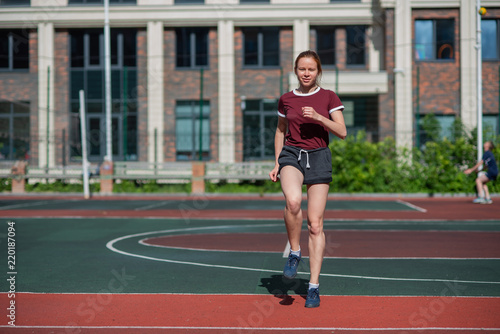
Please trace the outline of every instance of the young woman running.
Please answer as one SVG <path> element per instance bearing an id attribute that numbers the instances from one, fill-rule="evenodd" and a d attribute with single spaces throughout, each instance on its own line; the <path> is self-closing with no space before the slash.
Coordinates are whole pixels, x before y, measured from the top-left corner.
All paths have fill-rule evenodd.
<path id="1" fill-rule="evenodd" d="M 278 107 L 278 123 L 275 136 L 275 147 L 276 165 L 269 174 L 272 181 L 276 182 L 279 174 L 281 186 L 286 202 L 284 213 L 284 219 L 291 250 L 283 274 L 285 278 L 291 279 L 296 276 L 301 258 L 300 236 L 303 219 L 301 208 L 303 184 L 307 185 L 307 218 L 309 237 L 308 243 L 310 274 L 309 286 L 305 307 L 316 307 L 320 306 L 319 287 L 319 277 L 325 249 L 325 236 L 323 230 L 323 219 L 329 188 L 329 184 L 332 180 L 332 172 L 331 153 L 328 147 L 330 132 L 343 140 L 346 136 L 346 128 L 342 112 L 344 107 L 336 94 L 332 91 L 318 87 L 322 72 L 321 63 L 317 53 L 309 50 L 299 54 L 295 61 L 294 70 L 299 82 L 299 87 L 281 96 Z"/>

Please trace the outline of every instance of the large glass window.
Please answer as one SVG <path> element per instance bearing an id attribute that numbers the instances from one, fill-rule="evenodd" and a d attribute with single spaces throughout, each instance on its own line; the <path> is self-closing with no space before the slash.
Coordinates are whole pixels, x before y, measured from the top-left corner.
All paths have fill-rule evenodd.
<path id="1" fill-rule="evenodd" d="M 10 30 L 0 29 L 0 70 L 29 69 L 29 38 L 24 30 Z"/>
<path id="2" fill-rule="evenodd" d="M 279 64 L 280 49 L 279 44 L 279 28 L 275 27 L 267 27 L 263 28 L 247 28 L 243 29 L 244 41 L 244 66 L 254 66 L 258 67 L 267 66 L 278 66 Z"/>
<path id="3" fill-rule="evenodd" d="M 176 60 L 177 67 L 188 67 L 192 68 L 206 66 L 208 65 L 208 36 L 209 28 L 178 28 L 176 31 L 176 48 L 177 46 L 176 54 L 177 62 Z"/>
<path id="4" fill-rule="evenodd" d="M 487 60 L 497 60 L 500 58 L 499 55 L 499 27 L 498 20 L 481 20 L 481 28 L 482 34 L 481 38 L 482 46 L 482 59 Z"/>
<path id="5" fill-rule="evenodd" d="M 0 102 L 0 160 L 28 160 L 30 151 L 30 109 L 29 102 Z"/>
<path id="6" fill-rule="evenodd" d="M 278 118 L 276 113 L 277 107 L 277 100 L 247 100 L 243 102 L 243 148 L 244 160 L 274 159 L 274 139 Z"/>
<path id="7" fill-rule="evenodd" d="M 346 55 L 346 65 L 366 65 L 366 38 L 365 33 L 366 27 L 357 25 L 355 26 L 346 26 L 346 42 L 347 46 Z"/>
<path id="8" fill-rule="evenodd" d="M 70 5 L 77 4 L 88 4 L 92 5 L 93 4 L 97 4 L 101 5 L 104 4 L 104 0 L 68 0 L 68 4 Z M 118 4 L 136 4 L 137 0 L 109 0 L 109 4 L 111 5 Z"/>
<path id="9" fill-rule="evenodd" d="M 0 6 L 30 6 L 30 0 L 0 0 Z"/>
<path id="10" fill-rule="evenodd" d="M 200 101 L 177 101 L 175 110 L 176 118 L 176 156 L 178 161 L 187 160 L 199 160 L 201 155 L 202 160 L 208 160 L 210 157 L 209 147 L 210 149 L 210 106 L 209 101 L 205 101 L 200 105 Z"/>
<path id="11" fill-rule="evenodd" d="M 490 138 L 496 136 L 500 134 L 499 121 L 499 116 L 498 114 L 496 115 L 483 115 L 482 119 L 483 121 L 483 138 Z"/>
<path id="12" fill-rule="evenodd" d="M 377 97 L 371 96 L 342 96 L 342 102 L 345 108 L 343 112 L 344 120 L 346 125 L 347 131 L 350 135 L 354 135 L 359 131 L 364 131 L 366 134 L 368 139 L 375 142 L 379 140 L 378 127 L 378 104 Z M 334 135 L 330 135 L 330 139 L 334 139 Z"/>
<path id="13" fill-rule="evenodd" d="M 100 161 L 106 154 L 106 127 L 104 53 L 104 41 L 102 28 L 93 30 L 70 30 L 71 42 L 71 72 L 70 89 L 71 115 L 70 150 L 72 159 L 77 160 L 81 158 L 79 103 L 79 91 L 83 89 L 85 93 L 86 111 L 87 117 L 86 121 L 89 152 L 89 160 Z M 136 160 L 138 154 L 137 135 L 137 88 L 136 47 L 136 29 L 111 29 L 111 88 L 112 106 L 111 110 L 112 124 L 112 144 L 113 156 L 115 160 Z"/>
<path id="14" fill-rule="evenodd" d="M 454 59 L 454 42 L 455 38 L 454 27 L 454 19 L 437 19 L 435 20 L 415 20 L 415 56 L 416 60 L 425 60 Z"/>
<path id="15" fill-rule="evenodd" d="M 176 5 L 193 4 L 204 4 L 204 0 L 175 0 L 174 3 Z"/>
<path id="16" fill-rule="evenodd" d="M 320 58 L 323 65 L 336 65 L 335 50 L 335 28 L 331 27 L 322 27 L 320 28 L 316 28 L 316 46 L 318 55 Z"/>
<path id="17" fill-rule="evenodd" d="M 270 0 L 240 0 L 240 4 L 253 3 L 270 3 Z"/>

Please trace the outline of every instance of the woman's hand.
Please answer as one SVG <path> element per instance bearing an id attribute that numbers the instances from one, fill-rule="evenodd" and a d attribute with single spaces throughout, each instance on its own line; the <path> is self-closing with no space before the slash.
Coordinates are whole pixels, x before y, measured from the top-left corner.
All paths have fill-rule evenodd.
<path id="1" fill-rule="evenodd" d="M 278 176 L 279 164 L 276 164 L 272 171 L 269 174 L 270 178 L 273 182 L 277 182 L 278 178 Z"/>
<path id="2" fill-rule="evenodd" d="M 311 119 L 315 121 L 320 121 L 320 119 L 322 116 L 317 113 L 314 108 L 310 107 L 302 107 L 302 114 L 304 118 L 306 118 Z"/>

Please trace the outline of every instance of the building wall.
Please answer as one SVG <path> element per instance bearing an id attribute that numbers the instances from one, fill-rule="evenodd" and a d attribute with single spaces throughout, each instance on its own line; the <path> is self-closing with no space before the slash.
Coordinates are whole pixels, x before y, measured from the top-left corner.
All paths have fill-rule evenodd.
<path id="1" fill-rule="evenodd" d="M 395 128 L 394 124 L 395 120 L 394 89 L 394 74 L 393 69 L 395 65 L 394 51 L 394 31 L 395 27 L 394 22 L 394 9 L 388 9 L 385 13 L 385 62 L 387 70 L 387 74 L 389 78 L 388 83 L 388 93 L 379 95 L 379 139 L 383 139 L 389 137 L 395 138 Z"/>
<path id="2" fill-rule="evenodd" d="M 483 92 L 483 114 L 494 114 L 498 115 L 500 111 L 499 99 L 500 93 L 500 61 L 485 60 L 487 61 L 483 61 L 482 72 L 482 80 L 483 84 L 482 88 Z M 488 8 L 487 13 L 482 17 L 485 19 L 500 19 L 500 8 Z"/>
<path id="3" fill-rule="evenodd" d="M 148 130 L 148 120 L 147 116 L 148 108 L 147 90 L 148 86 L 147 50 L 147 33 L 146 29 L 139 29 L 137 33 L 137 89 L 135 93 L 137 99 L 138 107 L 137 105 L 138 119 L 137 123 L 138 157 L 139 161 L 147 161 L 147 148 L 150 143 L 148 143 L 147 128 Z"/>
<path id="4" fill-rule="evenodd" d="M 160 133 L 165 142 L 165 161 L 176 161 L 175 118 L 175 113 L 176 101 L 181 100 L 190 100 L 199 101 L 200 97 L 200 80 L 201 71 L 198 69 L 184 69 L 176 67 L 176 42 L 175 29 L 170 28 L 166 28 L 164 33 L 165 55 L 164 75 L 165 127 Z M 203 70 L 203 100 L 209 100 L 210 104 L 210 160 L 217 160 L 217 143 L 218 119 L 217 115 L 218 105 L 218 93 L 217 89 L 218 83 L 217 32 L 216 28 L 210 28 L 209 35 L 209 66 Z"/>
<path id="5" fill-rule="evenodd" d="M 413 23 L 416 19 L 448 19 L 453 18 L 455 22 L 454 58 L 449 60 L 421 61 L 416 61 L 413 54 L 412 83 L 413 81 L 413 109 L 417 111 L 417 89 L 419 92 L 419 113 L 424 114 L 433 113 L 439 115 L 460 115 L 461 104 L 460 97 L 460 48 L 459 13 L 458 9 L 438 9 L 426 10 L 413 9 L 412 16 Z M 417 88 L 417 70 L 419 73 L 419 83 Z M 413 24 L 413 41 L 415 40 L 414 22 Z"/>
<path id="6" fill-rule="evenodd" d="M 221 6 L 216 13 L 220 18 L 209 17 L 210 5 L 198 12 L 202 18 L 189 17 L 190 12 L 176 5 L 164 11 L 166 16 L 174 12 L 189 19 L 174 18 L 164 30 L 163 110 L 153 111 L 164 114 L 164 127 L 157 130 L 158 139 L 163 145 L 164 161 L 176 161 L 175 118 L 175 107 L 178 100 L 200 100 L 200 71 L 196 69 L 176 69 L 175 25 L 189 25 L 210 26 L 209 39 L 209 67 L 204 69 L 203 100 L 210 100 L 210 161 L 217 161 L 224 142 L 235 140 L 235 161 L 243 161 L 243 122 L 242 99 L 278 99 L 281 93 L 294 88 L 288 79 L 293 71 L 293 22 L 298 19 L 300 8 L 290 3 L 282 4 L 290 16 L 285 17 L 271 4 L 262 17 L 253 16 L 252 11 L 242 11 L 234 15 L 240 8 L 236 5 L 226 12 Z M 395 49 L 394 37 L 395 29 L 396 1 L 382 0 L 373 2 L 375 10 L 371 13 L 377 18 L 368 18 L 361 8 L 368 2 L 345 4 L 322 4 L 319 8 L 330 11 L 337 6 L 340 11 L 328 12 L 328 15 L 339 15 L 333 19 L 307 9 L 309 26 L 336 25 L 336 51 L 337 67 L 342 74 L 369 71 L 370 58 L 366 60 L 366 67 L 346 67 L 346 24 L 371 24 L 370 20 L 383 27 L 382 31 L 385 35 L 380 74 L 388 74 L 387 92 L 377 93 L 344 93 L 341 81 L 339 87 L 339 96 L 377 95 L 378 105 L 378 138 L 395 137 L 395 90 L 394 83 Z M 429 2 L 412 0 L 411 19 L 430 19 L 455 18 L 455 43 L 454 58 L 449 61 L 416 61 L 413 55 L 411 68 L 413 101 L 408 103 L 412 113 L 435 113 L 439 115 L 460 115 L 462 110 L 460 73 L 461 45 L 459 1 L 447 1 L 445 9 Z M 62 139 L 62 129 L 66 129 L 65 136 L 69 139 L 70 123 L 69 95 L 70 87 L 70 43 L 67 29 L 73 28 L 71 20 L 75 12 L 56 12 L 58 15 L 44 15 L 46 19 L 54 23 L 54 85 L 51 90 L 55 92 L 53 138 Z M 30 35 L 30 67 L 28 71 L 0 72 L 0 99 L 12 101 L 29 101 L 31 106 L 31 149 L 32 163 L 38 164 L 38 142 L 47 140 L 38 131 L 39 122 L 38 95 L 44 93 L 38 89 L 38 34 L 35 28 L 24 28 Z M 235 114 L 234 131 L 237 137 L 219 136 L 218 73 L 219 65 L 217 19 L 234 20 L 235 83 L 234 96 Z M 127 18 L 130 13 L 130 6 L 116 6 L 112 12 L 113 23 L 126 27 L 133 26 L 138 28 L 137 49 L 138 86 L 136 91 L 138 103 L 138 152 L 140 161 L 150 161 L 147 148 L 154 144 L 148 136 L 148 70 L 147 29 L 148 19 L 140 17 L 128 24 Z M 275 68 L 262 68 L 254 69 L 243 66 L 243 43 L 242 26 L 280 25 L 280 66 Z M 500 61 L 483 61 L 483 114 L 495 115 L 499 113 Z M 92 17 L 96 10 L 86 5 L 74 28 L 101 27 L 103 23 Z M 54 153 L 56 164 L 70 163 L 68 140 L 57 140 Z M 483 18 L 500 18 L 500 4 L 495 8 L 488 8 L 488 12 Z M 22 28 L 16 20 L 3 20 L 2 27 Z M 310 32 L 310 48 L 315 49 L 315 34 Z M 19 8 L 19 13 L 23 13 L 34 9 Z M 350 5 L 358 16 L 350 16 Z M 0 8 L 0 17 L 9 19 L 2 13 Z M 237 16 L 251 15 L 242 19 Z M 417 88 L 417 68 L 419 79 Z M 332 68 L 323 70 L 332 72 Z M 343 11 L 347 14 L 337 14 Z"/>
<path id="7" fill-rule="evenodd" d="M 54 44 L 55 68 L 55 74 L 54 86 L 55 91 L 54 112 L 55 131 L 51 140 L 55 140 L 56 156 L 55 160 L 57 165 L 68 164 L 69 160 L 69 147 L 68 142 L 70 125 L 70 106 L 69 102 L 70 86 L 70 77 L 69 73 L 70 65 L 70 57 L 69 53 L 70 47 L 70 39 L 67 29 L 55 30 Z"/>
<path id="8" fill-rule="evenodd" d="M 281 68 L 275 67 L 252 69 L 244 66 L 243 34 L 241 29 L 235 28 L 235 78 L 236 84 L 235 91 L 236 109 L 235 122 L 236 144 L 236 161 L 243 161 L 243 113 L 241 107 L 241 103 L 243 95 L 247 100 L 256 99 L 279 99 L 281 94 L 280 89 L 281 88 L 280 81 L 283 80 L 283 91 L 294 88 L 286 85 L 286 74 L 293 71 L 293 32 L 291 27 L 282 27 L 280 31 L 280 64 Z"/>

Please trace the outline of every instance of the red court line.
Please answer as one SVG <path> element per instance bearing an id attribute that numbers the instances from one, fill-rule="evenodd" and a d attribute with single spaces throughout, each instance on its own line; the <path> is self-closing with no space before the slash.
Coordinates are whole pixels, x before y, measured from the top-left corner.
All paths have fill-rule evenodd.
<path id="1" fill-rule="evenodd" d="M 325 257 L 382 258 L 500 258 L 500 232 L 449 231 L 366 231 L 325 230 L 327 245 L 325 252 Z M 244 252 L 259 250 L 265 252 L 275 252 L 282 253 L 287 240 L 287 233 L 218 233 L 216 234 L 201 234 L 161 236 L 144 240 L 145 244 L 158 246 L 205 250 L 239 251 Z M 301 239 L 306 241 L 309 233 L 302 230 Z M 308 250 L 305 246 L 301 254 L 308 257 Z"/>
<path id="2" fill-rule="evenodd" d="M 112 326 L 127 327 L 135 326 L 154 327 L 173 327 L 189 329 L 200 328 L 210 328 L 285 329 L 289 328 L 348 329 L 422 329 L 426 328 L 447 329 L 469 328 L 473 329 L 490 328 L 500 329 L 500 297 L 390 297 L 368 296 L 322 296 L 321 307 L 314 309 L 304 309 L 304 297 L 295 295 L 281 298 L 270 295 L 195 295 L 157 294 L 57 294 L 17 293 L 15 297 L 16 304 L 16 325 L 37 327 L 52 326 L 92 327 Z M 7 294 L 0 294 L 1 305 L 9 305 Z M 7 325 L 8 317 L 3 316 L 0 325 Z M 453 293 L 451 285 L 448 293 Z M 2 307 L 5 313 L 7 307 Z"/>
<path id="3" fill-rule="evenodd" d="M 445 198 L 404 199 L 404 201 L 427 210 L 423 212 L 409 209 L 401 211 L 334 210 L 327 210 L 324 215 L 325 219 L 356 219 L 363 220 L 367 219 L 390 220 L 500 220 L 500 200 L 495 200 L 493 204 L 487 205 L 472 204 L 470 198 L 457 198 L 453 199 Z M 0 210 L 0 217 L 20 218 L 25 217 L 118 217 L 141 218 L 163 218 L 167 217 L 185 219 L 283 219 L 283 210 L 200 210 L 193 206 L 192 210 L 182 207 L 178 209 L 160 210 L 76 210 L 67 209 L 55 210 Z M 280 198 L 259 198 L 259 200 L 276 200 Z M 195 201 L 197 198 L 187 198 L 186 201 Z M 330 201 L 342 201 L 334 198 Z M 303 213 L 305 217 L 307 213 L 305 209 Z M 224 199 L 224 197 L 217 197 L 216 199 Z M 256 200 L 255 196 L 249 198 Z M 236 197 L 231 200 L 240 199 Z M 121 198 L 124 200 L 129 198 Z"/>

